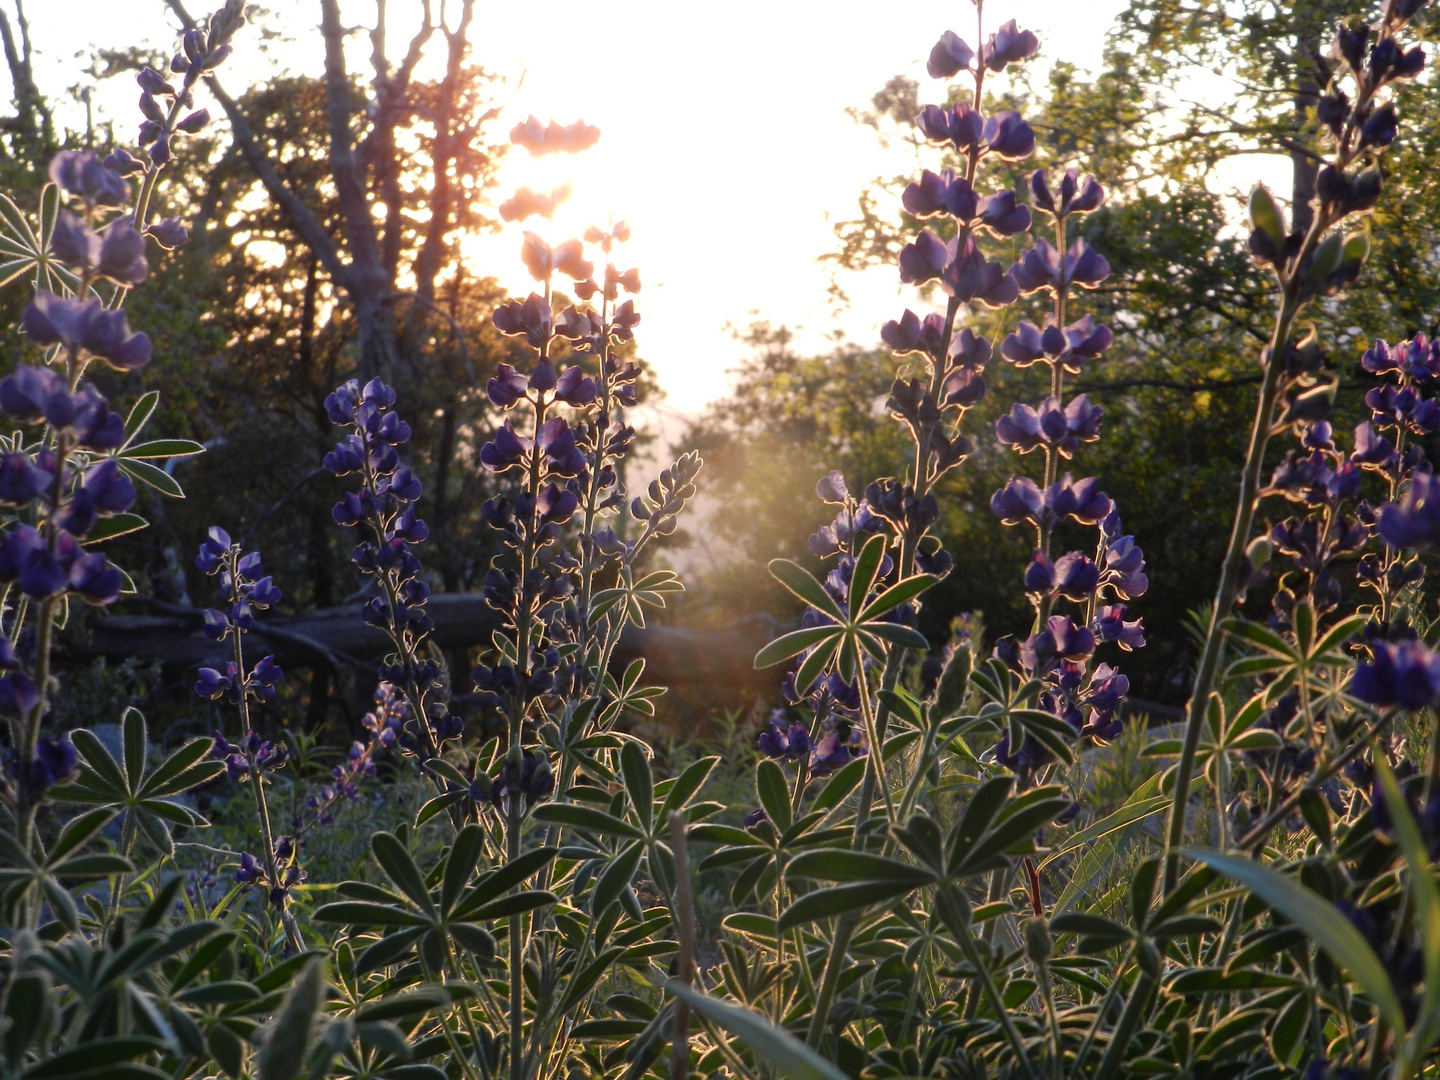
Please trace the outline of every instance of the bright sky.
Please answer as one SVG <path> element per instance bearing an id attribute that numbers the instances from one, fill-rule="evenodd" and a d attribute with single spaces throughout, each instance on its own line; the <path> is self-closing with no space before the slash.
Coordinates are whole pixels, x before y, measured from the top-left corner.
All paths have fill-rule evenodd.
<path id="1" fill-rule="evenodd" d="M 924 76 L 923 61 L 942 30 L 953 29 L 974 44 L 974 10 L 969 0 L 908 0 L 903 4 L 826 0 L 729 0 L 722 4 L 648 0 L 498 4 L 481 1 L 472 34 L 475 60 L 523 84 L 505 109 L 504 130 L 530 114 L 567 123 L 581 117 L 603 130 L 599 146 L 578 157 L 534 159 L 517 151 L 505 170 L 504 195 L 523 183 L 541 191 L 570 180 L 575 194 L 548 234 L 560 240 L 612 215 L 630 221 L 634 237 L 622 257 L 642 271 L 640 346 L 669 396 L 657 419 L 672 434 L 677 421 L 727 392 L 729 369 L 744 353 L 725 328 L 761 317 L 799 331 L 798 347 L 818 349 L 837 331 L 867 345 L 881 325 L 915 299 L 887 269 L 842 281 L 853 302 L 837 312 L 826 293 L 830 270 L 815 260 L 833 247 L 832 222 L 854 216 L 858 193 L 874 176 L 916 171 L 914 156 L 881 152 L 873 132 L 844 115 L 847 106 L 864 106 L 892 74 L 920 78 L 922 101 L 940 100 L 944 86 Z M 171 19 L 160 0 L 28 0 L 41 84 L 53 94 L 77 81 L 69 62 L 81 33 L 94 43 L 121 45 L 141 35 L 160 42 Z M 1040 35 L 1042 65 L 1059 59 L 1094 67 L 1122 0 L 991 0 L 986 9 L 986 33 L 1011 16 Z M 297 39 L 272 51 L 276 60 L 320 74 L 319 7 L 313 0 L 274 0 L 270 25 Z M 470 248 L 477 273 L 492 274 L 523 294 L 531 285 L 518 260 L 520 227 Z M 243 32 L 222 80 L 233 94 L 268 68 L 250 57 Z M 415 7 L 413 0 L 391 0 L 396 53 Z M 375 13 L 371 0 L 345 0 L 346 22 L 368 27 Z M 129 122 L 135 87 L 127 82 L 111 107 Z M 364 63 L 369 41 L 358 34 L 353 42 L 357 67 Z M 192 15 L 208 9 L 202 0 L 191 0 Z"/>

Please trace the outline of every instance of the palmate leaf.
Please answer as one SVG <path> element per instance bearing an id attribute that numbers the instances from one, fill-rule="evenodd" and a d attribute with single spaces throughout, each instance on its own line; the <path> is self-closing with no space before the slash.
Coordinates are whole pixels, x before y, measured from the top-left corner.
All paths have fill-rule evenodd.
<path id="1" fill-rule="evenodd" d="M 849 585 L 848 602 L 849 621 L 854 622 L 862 621 L 859 613 L 865 598 L 869 594 L 882 563 L 888 540 L 881 534 L 876 534 L 868 539 L 863 546 L 853 568 Z"/>
<path id="2" fill-rule="evenodd" d="M 750 1048 L 758 1058 L 773 1067 L 776 1074 L 791 1080 L 847 1080 L 846 1074 L 784 1029 L 777 1026 L 755 1010 L 700 992 L 677 980 L 671 980 L 665 984 L 667 991 L 687 1003 L 696 1013 L 730 1033 Z"/>
<path id="3" fill-rule="evenodd" d="M 1354 980 L 1376 1008 L 1386 1025 L 1401 1039 L 1406 1029 L 1404 1015 L 1386 968 L 1354 925 L 1333 905 L 1298 881 L 1244 857 L 1199 849 L 1186 848 L 1187 855 L 1237 882 L 1306 932 Z"/>
<path id="4" fill-rule="evenodd" d="M 769 571 L 784 587 L 799 599 L 839 623 L 848 623 L 847 614 L 817 580 L 802 567 L 790 560 L 776 559 L 769 562 Z"/>

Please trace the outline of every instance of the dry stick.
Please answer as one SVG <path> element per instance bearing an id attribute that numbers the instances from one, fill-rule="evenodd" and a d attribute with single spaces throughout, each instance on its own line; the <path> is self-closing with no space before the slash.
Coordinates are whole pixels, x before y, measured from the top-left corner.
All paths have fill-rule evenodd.
<path id="1" fill-rule="evenodd" d="M 692 983 L 694 964 L 694 933 L 695 925 L 686 833 L 687 826 L 684 816 L 678 811 L 672 811 L 669 820 L 675 865 L 676 885 L 675 901 L 680 947 L 676 979 L 688 988 Z M 685 999 L 676 997 L 674 1016 L 671 1059 L 671 1080 L 686 1080 L 689 1064 L 689 1008 Z"/>

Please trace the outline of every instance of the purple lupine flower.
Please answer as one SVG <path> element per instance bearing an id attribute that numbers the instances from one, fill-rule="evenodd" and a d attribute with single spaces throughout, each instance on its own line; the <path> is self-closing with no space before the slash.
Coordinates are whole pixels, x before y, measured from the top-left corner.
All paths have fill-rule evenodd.
<path id="1" fill-rule="evenodd" d="M 487 397 L 496 408 L 507 409 L 524 396 L 528 388 L 527 378 L 516 371 L 510 364 L 503 363 L 498 365 L 495 377 L 488 381 L 486 389 Z"/>
<path id="2" fill-rule="evenodd" d="M 533 444 L 530 438 L 516 434 L 511 421 L 507 419 L 497 432 L 494 439 L 482 447 L 480 458 L 482 466 L 488 471 L 499 473 L 503 472 L 520 463 Z"/>
<path id="3" fill-rule="evenodd" d="M 116 459 L 104 459 L 86 470 L 83 489 L 99 511 L 110 513 L 123 513 L 131 508 L 136 498 L 136 490 L 129 476 L 123 472 Z"/>
<path id="4" fill-rule="evenodd" d="M 833 470 L 816 483 L 816 495 L 824 502 L 838 505 L 842 505 L 849 501 L 850 497 L 843 475 L 839 470 Z"/>
<path id="5" fill-rule="evenodd" d="M 1099 585 L 1100 571 L 1093 561 L 1081 552 L 1072 551 L 1055 560 L 1053 571 L 1053 588 L 1060 597 L 1076 602 L 1085 602 Z"/>
<path id="6" fill-rule="evenodd" d="M 53 472 L 42 468 L 27 454 L 17 451 L 0 455 L 0 502 L 13 506 L 24 506 L 48 490 L 54 478 Z"/>
<path id="7" fill-rule="evenodd" d="M 68 574 L 68 586 L 70 591 L 89 604 L 101 606 L 113 603 L 121 594 L 124 584 L 124 576 L 118 568 L 108 562 L 103 554 L 98 552 L 79 556 L 71 563 Z"/>
<path id="8" fill-rule="evenodd" d="M 88 205 L 98 207 L 122 207 L 129 201 L 130 186 L 117 172 L 107 168 L 98 154 L 92 151 L 61 151 L 52 158 L 48 168 L 49 179 L 66 192 L 79 198 Z"/>
<path id="9" fill-rule="evenodd" d="M 1395 643 L 1382 642 L 1374 646 L 1374 660 L 1358 664 L 1348 688 L 1350 695 L 1376 707 L 1395 706 L 1405 710 L 1412 710 L 1434 704 L 1440 696 L 1440 656 L 1417 639 Z"/>
<path id="10" fill-rule="evenodd" d="M 951 109 L 935 105 L 925 105 L 915 119 L 916 125 L 928 141 L 939 144 L 950 143 L 960 152 L 972 151 L 976 148 L 984 135 L 985 123 L 980 113 L 965 103 L 959 103 Z"/>
<path id="11" fill-rule="evenodd" d="M 905 283 L 920 285 L 939 278 L 952 259 L 952 248 L 928 229 L 922 229 L 915 241 L 905 245 L 899 257 L 900 280 Z"/>
<path id="12" fill-rule="evenodd" d="M 515 125 L 510 132 L 510 142 L 528 149 L 532 156 L 541 156 L 553 153 L 577 153 L 589 148 L 597 143 L 601 130 L 580 120 L 570 125 L 562 125 L 552 120 L 548 125 L 544 125 L 532 114 L 522 123 Z"/>
<path id="13" fill-rule="evenodd" d="M 524 336 L 531 347 L 542 350 L 552 334 L 553 324 L 551 310 L 544 297 L 532 292 L 524 301 L 511 301 L 498 305 L 492 315 L 492 324 L 505 336 Z"/>
<path id="14" fill-rule="evenodd" d="M 1416 471 L 1403 497 L 1397 502 L 1387 504 L 1381 508 L 1378 519 L 1378 532 L 1387 545 L 1396 549 L 1427 549 L 1440 541 L 1440 481 L 1433 474 Z"/>
<path id="15" fill-rule="evenodd" d="M 1126 605 L 1122 604 L 1100 606 L 1092 629 L 1100 643 L 1116 643 L 1121 649 L 1128 651 L 1145 646 L 1141 620 L 1125 621 Z"/>
<path id="16" fill-rule="evenodd" d="M 552 483 L 541 489 L 536 500 L 536 509 L 538 517 L 542 524 L 563 524 L 575 513 L 579 505 L 579 499 L 575 492 L 567 488 L 562 490 Z"/>
<path id="17" fill-rule="evenodd" d="M 812 776 L 819 778 L 828 777 L 851 760 L 854 755 L 847 741 L 842 740 L 836 733 L 832 732 L 823 736 L 815 746 L 810 759 L 809 770 Z"/>
<path id="18" fill-rule="evenodd" d="M 523 239 L 521 255 L 524 265 L 536 280 L 549 280 L 557 271 L 577 281 L 590 278 L 594 270 L 594 265 L 583 258 L 583 245 L 577 240 L 567 240 L 553 247 L 536 233 L 526 232 Z"/>
<path id="19" fill-rule="evenodd" d="M 224 672 L 210 667 L 203 667 L 198 670 L 195 692 L 199 697 L 210 700 L 217 700 L 231 695 L 234 690 L 234 675 L 235 665 L 231 663 Z M 230 751 L 221 747 L 222 740 L 217 737 L 217 755 L 223 757 Z"/>
<path id="20" fill-rule="evenodd" d="M 39 689 L 24 671 L 17 670 L 6 673 L 0 680 L 0 713 L 15 716 L 23 716 L 35 708 L 39 701 Z"/>
<path id="21" fill-rule="evenodd" d="M 1023 576 L 1024 585 L 1028 592 L 1045 594 L 1050 592 L 1055 586 L 1056 567 L 1052 560 L 1039 548 L 1033 552 L 1031 561 L 1027 566 Z"/>
<path id="22" fill-rule="evenodd" d="M 1031 228 L 1031 213 L 1027 205 L 1018 204 L 1014 191 L 1006 190 L 983 198 L 978 209 L 981 224 L 997 238 L 1008 238 Z"/>
<path id="23" fill-rule="evenodd" d="M 768 722 L 767 729 L 759 735 L 758 744 L 762 753 L 771 758 L 793 760 L 810 755 L 815 745 L 803 725 L 797 723 L 787 726 L 773 719 Z"/>
<path id="24" fill-rule="evenodd" d="M 944 169 L 939 175 L 929 170 L 924 170 L 919 181 L 910 183 L 902 194 L 902 204 L 907 212 L 918 219 L 925 219 L 939 215 L 948 215 L 963 223 L 975 217 L 980 205 L 979 199 L 968 181 L 963 177 L 957 177 L 951 169 Z"/>
<path id="25" fill-rule="evenodd" d="M 1016 63 L 1029 58 L 1037 52 L 1039 45 L 1036 35 L 1028 30 L 1019 30 L 1015 19 L 1011 19 L 1002 25 L 989 39 L 981 49 L 981 60 L 991 71 L 1000 72 L 1010 63 Z"/>
<path id="26" fill-rule="evenodd" d="M 143 236 L 123 217 L 111 223 L 103 233 L 98 264 L 95 268 L 100 275 L 120 284 L 132 286 L 145 281 L 149 270 Z"/>
<path id="27" fill-rule="evenodd" d="M 986 260 L 972 236 L 967 235 L 962 246 L 957 235 L 947 246 L 947 252 L 954 252 L 954 257 L 943 270 L 940 280 L 945 292 L 963 302 L 978 300 L 988 307 L 1002 307 L 1014 302 L 1019 294 L 1015 281 L 999 263 Z"/>
<path id="28" fill-rule="evenodd" d="M 1041 509 L 1042 495 L 1038 485 L 1028 477 L 1010 478 L 1005 486 L 993 495 L 990 504 L 992 510 L 1005 525 L 1015 525 L 1025 521 L 1036 522 Z"/>
<path id="29" fill-rule="evenodd" d="M 1051 520 L 1059 520 L 1069 516 L 1082 525 L 1093 526 L 1104 520 L 1113 510 L 1114 503 L 1099 487 L 1099 480 L 1093 477 L 1074 482 L 1072 474 L 1066 473 L 1043 492 L 1043 505 Z"/>
<path id="30" fill-rule="evenodd" d="M 1058 289 L 1070 284 L 1092 289 L 1108 277 L 1110 272 L 1108 261 L 1091 247 L 1083 237 L 1077 239 L 1063 255 L 1043 238 L 1036 238 L 1034 247 L 1029 250 L 1012 266 L 1010 272 L 1021 293 L 1028 295 L 1043 288 Z"/>
<path id="31" fill-rule="evenodd" d="M 59 344 L 84 351 L 104 360 L 117 370 L 132 371 L 148 363 L 151 355 L 151 342 L 145 333 L 131 331 L 124 311 L 107 311 L 99 299 L 94 297 L 87 300 L 62 297 L 43 291 L 38 293 L 22 314 L 21 326 L 25 333 L 38 344 L 46 346 Z"/>
<path id="32" fill-rule="evenodd" d="M 962 70 L 968 69 L 974 57 L 974 51 L 952 31 L 946 30 L 932 48 L 927 63 L 927 72 L 934 79 L 950 79 Z"/>
<path id="33" fill-rule="evenodd" d="M 1425 334 L 1419 333 L 1412 339 L 1391 345 L 1379 339 L 1362 355 L 1361 366 L 1367 372 L 1381 376 L 1394 375 L 1422 386 L 1440 378 L 1440 341 L 1431 342 Z"/>
<path id="34" fill-rule="evenodd" d="M 1004 110 L 993 115 L 986 120 L 983 130 L 983 138 L 990 152 L 1006 160 L 1020 160 L 1029 156 L 1035 149 L 1035 136 L 1030 126 L 1016 110 Z"/>
<path id="35" fill-rule="evenodd" d="M 79 773 L 78 757 L 73 744 L 68 740 L 56 740 L 49 736 L 41 736 L 37 742 L 34 757 L 29 764 L 26 779 L 31 790 L 36 793 L 42 793 L 55 786 L 63 785 L 74 779 Z"/>
<path id="36" fill-rule="evenodd" d="M 599 396 L 599 390 L 593 378 L 588 377 L 579 366 L 571 366 L 561 373 L 554 389 L 555 399 L 575 408 L 581 408 L 595 402 Z"/>
<path id="37" fill-rule="evenodd" d="M 1046 173 L 1039 169 L 1031 176 L 1030 183 L 1033 204 L 1055 217 L 1065 217 L 1072 213 L 1087 213 L 1099 208 L 1105 198 L 1104 188 L 1092 177 L 1088 176 L 1081 180 L 1077 169 L 1069 169 L 1062 175 L 1057 196 L 1050 189 Z"/>
<path id="38" fill-rule="evenodd" d="M 923 321 L 908 308 L 899 320 L 892 320 L 883 325 L 880 332 L 881 339 L 898 354 L 903 354 L 920 351 L 934 356 L 941 348 L 945 329 L 943 317 L 935 313 L 925 316 Z"/>
<path id="39" fill-rule="evenodd" d="M 946 406 L 957 405 L 963 408 L 971 408 L 982 399 L 986 390 L 986 384 L 976 365 L 967 364 L 953 369 L 945 378 L 942 388 L 942 404 Z M 932 428 L 932 437 L 940 432 L 938 428 Z"/>
<path id="40" fill-rule="evenodd" d="M 1129 600 L 1144 594 L 1148 587 L 1148 578 L 1143 572 L 1145 563 L 1141 549 L 1136 545 L 1132 536 L 1125 535 L 1114 540 L 1107 546 L 1105 558 L 1104 584 L 1110 587 L 1122 599 Z"/>
<path id="41" fill-rule="evenodd" d="M 170 216 L 146 227 L 144 234 L 153 238 L 160 247 L 166 250 L 174 250 L 180 248 L 188 241 L 189 235 L 188 230 L 177 216 Z"/>
<path id="42" fill-rule="evenodd" d="M 1353 449 L 1349 460 L 1358 465 L 1383 471 L 1393 468 L 1398 458 L 1395 448 L 1389 440 L 1378 433 L 1369 421 L 1365 421 L 1354 428 Z"/>
<path id="43" fill-rule="evenodd" d="M 546 464 L 553 474 L 565 477 L 577 476 L 586 470 L 586 458 L 578 448 L 575 435 L 563 417 L 551 417 L 541 426 L 536 438 L 536 446 L 546 457 Z"/>

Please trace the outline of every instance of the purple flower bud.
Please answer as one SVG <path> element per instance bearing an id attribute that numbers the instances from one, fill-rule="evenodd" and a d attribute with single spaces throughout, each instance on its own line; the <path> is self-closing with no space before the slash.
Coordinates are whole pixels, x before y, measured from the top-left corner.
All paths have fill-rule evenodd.
<path id="1" fill-rule="evenodd" d="M 143 236 L 124 218 L 115 221 L 105 230 L 102 241 L 98 270 L 100 274 L 118 283 L 132 286 L 143 282 L 148 275 L 148 264 L 145 257 Z"/>
<path id="2" fill-rule="evenodd" d="M 176 130 L 189 134 L 196 134 L 203 130 L 209 123 L 210 117 L 207 109 L 201 108 L 190 113 L 175 124 Z"/>
<path id="3" fill-rule="evenodd" d="M 144 172 L 145 166 L 141 160 L 136 158 L 122 147 L 117 147 L 103 161 L 104 167 L 123 177 Z"/>
<path id="4" fill-rule="evenodd" d="M 948 245 L 928 229 L 923 229 L 914 241 L 904 246 L 899 257 L 900 279 L 904 283 L 920 285 L 939 277 L 951 259 L 951 252 Z"/>
<path id="5" fill-rule="evenodd" d="M 1381 509 L 1378 520 L 1378 534 L 1388 546 L 1395 549 L 1425 550 L 1440 542 L 1440 480 L 1430 473 L 1416 473 L 1404 495 L 1398 502 L 1388 503 Z"/>
<path id="6" fill-rule="evenodd" d="M 130 477 L 124 473 L 115 459 L 106 459 L 90 467 L 85 475 L 84 490 L 90 497 L 98 510 L 108 513 L 122 513 L 128 511 L 135 502 L 136 492 Z"/>
<path id="7" fill-rule="evenodd" d="M 161 131 L 150 146 L 148 151 L 148 155 L 154 165 L 162 167 L 172 159 L 168 133 Z"/>
<path id="8" fill-rule="evenodd" d="M 183 246 L 188 239 L 188 230 L 177 216 L 171 216 L 146 227 L 145 233 L 156 241 L 159 246 L 166 250 L 174 250 Z"/>
<path id="9" fill-rule="evenodd" d="M 1049 593 L 1055 583 L 1055 566 L 1042 550 L 1036 549 L 1032 555 L 1032 559 L 1025 571 L 1023 580 L 1027 591 L 1035 593 Z"/>

